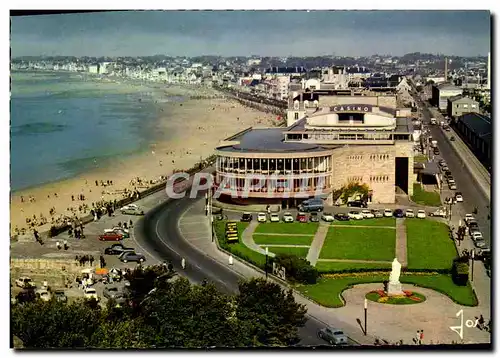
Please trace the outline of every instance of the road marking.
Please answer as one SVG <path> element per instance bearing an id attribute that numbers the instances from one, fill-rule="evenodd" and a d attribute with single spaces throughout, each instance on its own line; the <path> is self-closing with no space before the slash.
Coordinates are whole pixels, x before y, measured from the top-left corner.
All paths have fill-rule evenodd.
<path id="1" fill-rule="evenodd" d="M 207 220 L 203 221 L 199 221 L 189 222 L 179 222 L 179 226 L 193 225 L 200 224 L 206 224 L 207 222 Z"/>

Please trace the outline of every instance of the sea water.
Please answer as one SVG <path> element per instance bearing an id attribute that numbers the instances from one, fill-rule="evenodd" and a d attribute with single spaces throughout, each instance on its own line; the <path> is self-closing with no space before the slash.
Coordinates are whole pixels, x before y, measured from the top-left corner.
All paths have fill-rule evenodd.
<path id="1" fill-rule="evenodd" d="M 130 155 L 146 150 L 153 136 L 155 122 L 161 113 L 155 102 L 159 99 L 157 90 L 141 85 L 100 81 L 85 74 L 69 73 L 52 73 L 12 72 L 11 77 L 11 190 L 15 191 L 53 181 L 69 178 L 93 168 L 107 166 L 116 156 Z"/>

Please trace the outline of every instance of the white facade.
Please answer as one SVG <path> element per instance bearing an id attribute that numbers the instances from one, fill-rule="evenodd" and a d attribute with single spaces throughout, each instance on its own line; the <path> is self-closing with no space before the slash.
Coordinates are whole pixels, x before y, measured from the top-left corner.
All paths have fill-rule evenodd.
<path id="1" fill-rule="evenodd" d="M 99 66 L 97 65 L 90 65 L 88 68 L 89 73 L 96 74 L 100 73 L 99 72 Z"/>

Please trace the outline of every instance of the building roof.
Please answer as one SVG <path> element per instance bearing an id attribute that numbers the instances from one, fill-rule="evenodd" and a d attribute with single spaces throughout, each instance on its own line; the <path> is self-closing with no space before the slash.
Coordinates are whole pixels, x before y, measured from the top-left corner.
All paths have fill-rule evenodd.
<path id="1" fill-rule="evenodd" d="M 303 67 L 271 67 L 266 70 L 266 73 L 283 73 L 287 74 L 296 73 L 305 73 L 308 71 Z"/>
<path id="2" fill-rule="evenodd" d="M 266 128 L 264 129 L 255 129 L 242 133 L 241 136 L 233 138 L 232 140 L 239 141 L 239 144 L 220 148 L 217 150 L 231 152 L 258 152 L 262 153 L 285 152 L 317 152 L 327 150 L 324 148 L 315 144 L 288 142 L 283 141 L 284 135 L 283 137 L 284 128 Z"/>
<path id="3" fill-rule="evenodd" d="M 438 167 L 437 163 L 431 161 L 424 164 L 424 167 L 421 173 L 425 175 L 435 175 L 440 173 L 440 169 Z"/>
<path id="4" fill-rule="evenodd" d="M 489 117 L 476 113 L 468 113 L 459 117 L 458 121 L 461 122 L 479 137 L 488 143 L 491 143 L 492 138 L 491 127 L 491 120 Z"/>
<path id="5" fill-rule="evenodd" d="M 448 99 L 450 102 L 463 101 L 471 103 L 476 103 L 478 102 L 469 97 L 461 95 L 456 95 L 458 96 L 449 97 Z"/>
<path id="6" fill-rule="evenodd" d="M 439 84 L 436 86 L 438 90 L 456 90 L 461 91 L 462 89 L 456 86 L 446 82 L 444 83 Z"/>
<path id="7" fill-rule="evenodd" d="M 412 120 L 411 118 L 396 118 L 396 126 L 395 133 L 397 134 L 401 133 L 401 134 L 405 133 L 408 134 L 413 134 L 413 129 L 414 131 Z"/>

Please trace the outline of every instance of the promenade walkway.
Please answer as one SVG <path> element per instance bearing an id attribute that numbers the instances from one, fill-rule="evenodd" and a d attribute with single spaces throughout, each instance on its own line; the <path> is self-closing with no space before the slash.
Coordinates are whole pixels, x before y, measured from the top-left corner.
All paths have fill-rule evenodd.
<path id="1" fill-rule="evenodd" d="M 309 261 L 312 266 L 315 266 L 318 260 L 320 253 L 328 232 L 330 225 L 321 223 L 318 228 L 315 234 L 308 253 L 306 260 Z"/>
<path id="2" fill-rule="evenodd" d="M 241 235 L 243 244 L 249 248 L 264 255 L 266 254 L 265 249 L 258 245 L 254 242 L 253 237 L 254 232 L 258 225 L 258 222 L 254 221 L 252 221 L 247 227 Z M 276 255 L 275 254 L 271 252 L 267 252 L 269 257 L 273 257 Z"/>

